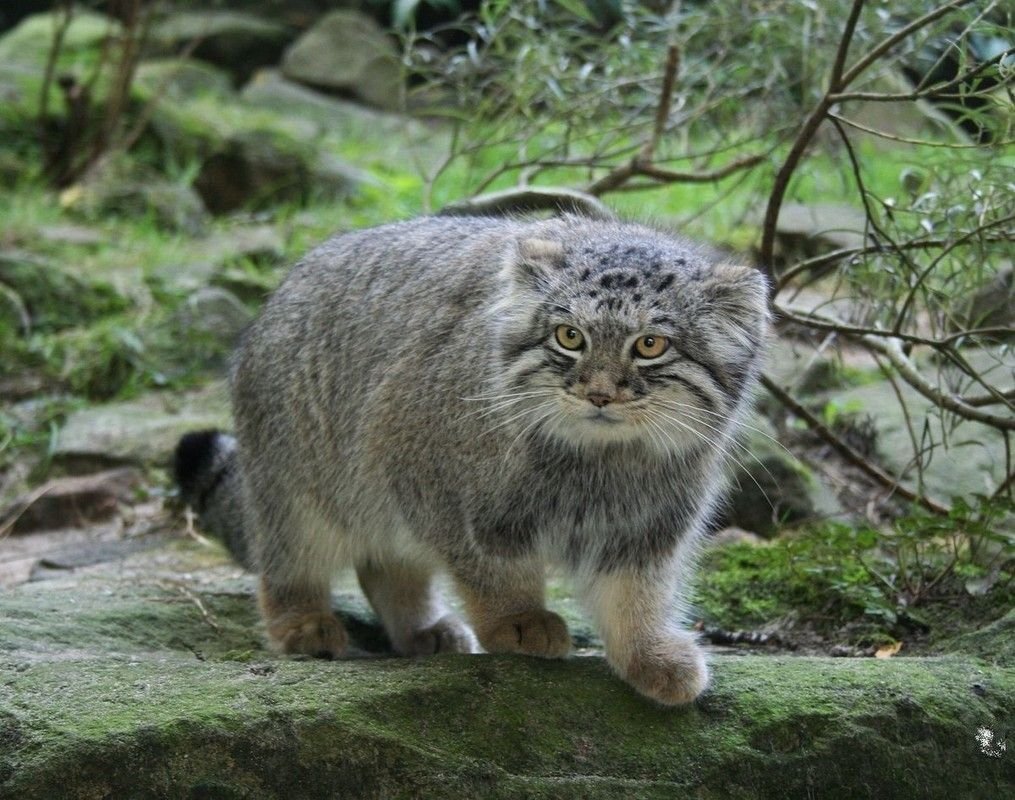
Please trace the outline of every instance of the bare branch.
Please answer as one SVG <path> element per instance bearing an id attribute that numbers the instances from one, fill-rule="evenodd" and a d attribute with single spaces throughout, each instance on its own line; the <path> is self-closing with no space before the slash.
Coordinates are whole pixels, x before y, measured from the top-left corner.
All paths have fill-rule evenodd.
<path id="1" fill-rule="evenodd" d="M 938 501 L 917 493 L 901 484 L 898 479 L 860 454 L 825 425 L 816 416 L 797 401 L 767 375 L 761 375 L 761 383 L 778 401 L 804 422 L 818 436 L 849 462 L 892 492 L 904 498 L 918 503 L 934 513 L 945 515 L 949 514 L 949 507 Z"/>

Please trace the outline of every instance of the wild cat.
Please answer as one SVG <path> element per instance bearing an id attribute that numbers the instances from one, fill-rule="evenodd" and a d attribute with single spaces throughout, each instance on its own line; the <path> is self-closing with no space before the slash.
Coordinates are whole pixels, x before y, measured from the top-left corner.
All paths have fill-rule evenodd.
<path id="1" fill-rule="evenodd" d="M 665 704 L 689 703 L 707 687 L 707 666 L 694 636 L 680 627 L 681 605 L 706 525 L 721 495 L 723 467 L 756 378 L 768 323 L 766 280 L 756 269 L 723 263 L 708 249 L 639 225 L 568 216 L 539 222 L 500 218 L 424 218 L 341 235 L 321 245 L 297 264 L 248 330 L 234 358 L 231 380 L 236 438 L 212 431 L 189 434 L 178 446 L 176 472 L 183 496 L 260 578 L 259 603 L 270 641 L 284 652 L 333 657 L 344 652 L 348 635 L 329 605 L 329 584 L 338 569 L 353 566 L 397 653 L 474 652 L 477 640 L 486 651 L 563 658 L 572 647 L 562 618 L 544 606 L 547 565 L 564 567 L 597 626 L 611 667 L 638 691 Z M 470 626 L 449 612 L 433 581 L 447 572 L 463 601 Z"/>

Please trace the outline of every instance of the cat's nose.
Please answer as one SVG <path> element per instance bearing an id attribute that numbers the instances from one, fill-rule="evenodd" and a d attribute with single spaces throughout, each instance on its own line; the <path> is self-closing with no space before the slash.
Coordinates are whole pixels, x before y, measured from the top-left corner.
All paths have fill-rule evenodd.
<path id="1" fill-rule="evenodd" d="M 614 400 L 614 397 L 609 395 L 598 393 L 590 393 L 586 395 L 586 399 L 594 405 L 600 408 L 605 406 Z"/>

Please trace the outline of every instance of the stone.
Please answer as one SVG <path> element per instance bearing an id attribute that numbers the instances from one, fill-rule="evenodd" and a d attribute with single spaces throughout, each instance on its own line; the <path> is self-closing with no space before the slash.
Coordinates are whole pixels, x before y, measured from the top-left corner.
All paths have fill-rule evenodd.
<path id="1" fill-rule="evenodd" d="M 193 186 L 213 214 L 223 214 L 242 208 L 257 208 L 282 202 L 304 202 L 310 198 L 335 199 L 352 195 L 359 187 L 355 170 L 335 168 L 336 161 L 321 155 L 312 148 L 272 135 L 269 131 L 245 131 L 231 137 L 204 160 Z"/>
<path id="2" fill-rule="evenodd" d="M 108 214 L 135 218 L 150 214 L 159 226 L 165 229 L 193 234 L 199 233 L 205 225 L 206 212 L 199 196 L 187 185 L 168 180 L 152 170 L 130 162 L 125 158 L 105 159 L 86 173 L 80 180 L 60 193 L 60 203 L 67 210 L 88 219 L 100 219 Z"/>
<path id="3" fill-rule="evenodd" d="M 862 209 L 836 204 L 806 204 L 788 203 L 781 206 L 776 227 L 776 256 L 781 263 L 790 263 L 841 249 L 863 248 L 869 241 L 865 233 L 866 217 Z"/>
<path id="4" fill-rule="evenodd" d="M 242 100 L 250 106 L 284 115 L 294 115 L 306 120 L 311 120 L 325 130 L 334 132 L 343 137 L 360 138 L 396 137 L 411 140 L 423 140 L 435 134 L 416 121 L 404 116 L 379 110 L 316 90 L 285 78 L 278 70 L 264 69 L 257 72 L 240 93 Z"/>
<path id="5" fill-rule="evenodd" d="M 21 327 L 27 322 L 29 330 L 59 330 L 82 324 L 125 309 L 128 301 L 112 286 L 104 281 L 80 276 L 46 259 L 18 250 L 0 251 L 0 331 L 5 325 Z M 20 309 L 11 308 L 14 313 L 7 311 L 3 301 L 6 296 L 11 304 L 19 305 Z"/>
<path id="6" fill-rule="evenodd" d="M 149 394 L 133 400 L 89 407 L 72 413 L 58 432 L 53 453 L 54 464 L 70 473 L 91 472 L 99 468 L 127 464 L 166 466 L 179 438 L 188 431 L 205 428 L 229 428 L 230 414 L 227 393 L 224 383 L 214 383 L 198 391 L 182 395 L 166 392 Z"/>
<path id="7" fill-rule="evenodd" d="M 253 318 L 253 313 L 232 293 L 220 287 L 204 287 L 191 294 L 178 311 L 178 322 L 190 332 L 203 336 L 210 337 L 228 351 L 232 350 L 240 334 Z"/>
<path id="8" fill-rule="evenodd" d="M 54 32 L 63 16 L 61 11 L 33 15 L 25 18 L 15 27 L 0 37 L 0 62 L 32 63 L 44 65 L 50 52 Z M 62 41 L 62 57 L 71 60 L 79 57 L 84 53 L 97 53 L 107 38 L 118 36 L 122 30 L 121 24 L 110 17 L 75 6 L 70 25 L 66 28 Z"/>
<path id="9" fill-rule="evenodd" d="M 402 70 L 397 51 L 382 29 L 369 17 L 353 10 L 338 10 L 325 15 L 286 51 L 281 64 L 282 74 L 289 79 L 334 92 L 350 95 L 378 108 L 394 110 L 399 107 L 403 87 Z"/>
<path id="10" fill-rule="evenodd" d="M 332 797 L 552 798 L 683 797 L 719 798 L 880 796 L 909 799 L 1008 796 L 1013 773 L 1007 739 L 1015 718 L 1015 677 L 1010 662 L 988 662 L 972 656 L 891 659 L 713 655 L 713 687 L 691 707 L 667 710 L 645 700 L 611 674 L 599 654 L 553 661 L 513 656 L 451 655 L 412 659 L 391 658 L 363 601 L 345 593 L 334 598 L 358 646 L 360 656 L 331 662 L 283 658 L 263 648 L 250 583 L 208 560 L 216 551 L 178 541 L 173 560 L 154 563 L 154 572 L 138 573 L 138 556 L 127 556 L 120 571 L 89 572 L 28 583 L 0 596 L 0 796 L 28 799 L 56 797 Z"/>
<path id="11" fill-rule="evenodd" d="M 295 31 L 290 27 L 248 12 L 233 10 L 196 10 L 192 11 L 177 11 L 152 26 L 148 41 L 151 52 L 163 55 L 177 55 L 198 39 L 193 56 L 228 71 L 236 85 L 241 85 L 259 68 L 277 63 L 285 47 L 295 37 Z"/>
<path id="12" fill-rule="evenodd" d="M 126 467 L 78 477 L 57 478 L 46 483 L 14 501 L 0 516 L 0 533 L 5 530 L 15 534 L 82 525 L 106 519 L 116 514 L 120 504 L 128 502 L 141 482 L 140 471 Z"/>
<path id="13" fill-rule="evenodd" d="M 1011 264 L 1007 264 L 998 270 L 990 280 L 972 294 L 964 303 L 960 302 L 954 330 L 966 330 L 978 328 L 1009 328 L 1008 333 L 995 335 L 991 338 L 998 340 L 1011 340 L 1015 335 L 1015 273 Z"/>
<path id="14" fill-rule="evenodd" d="M 207 95 L 217 98 L 230 98 L 233 93 L 231 80 L 228 74 L 212 66 L 193 59 L 172 58 L 141 60 L 136 69 L 132 91 L 143 101 L 148 101 L 157 96 L 164 102 L 180 101 L 194 96 Z"/>

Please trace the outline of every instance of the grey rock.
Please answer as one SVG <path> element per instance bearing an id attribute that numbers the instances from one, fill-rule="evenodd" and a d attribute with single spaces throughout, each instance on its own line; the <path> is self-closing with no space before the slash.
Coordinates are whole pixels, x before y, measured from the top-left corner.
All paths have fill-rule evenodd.
<path id="1" fill-rule="evenodd" d="M 228 74 L 221 70 L 197 60 L 167 57 L 167 58 L 145 60 L 138 64 L 134 78 L 133 90 L 143 101 L 158 97 L 160 102 L 178 101 L 201 95 L 209 95 L 219 98 L 229 98 L 233 93 L 231 80 Z"/>
<path id="2" fill-rule="evenodd" d="M 223 564 L 219 550 L 177 540 L 171 548 L 125 555 L 121 562 L 51 575 L 0 594 L 0 699 L 0 795 L 25 800 L 58 797 L 331 797 L 551 798 L 603 800 L 618 797 L 831 797 L 882 796 L 902 799 L 1007 796 L 1012 768 L 997 743 L 1011 727 L 1015 691 L 1009 659 L 968 656 L 894 659 L 713 655 L 715 680 L 707 695 L 687 709 L 660 709 L 612 676 L 599 653 L 557 661 L 510 656 L 454 655 L 412 659 L 385 658 L 384 641 L 358 593 L 341 592 L 333 598 L 355 641 L 372 656 L 328 662 L 291 660 L 265 650 L 258 633 L 251 583 Z M 1012 632 L 1010 621 L 976 645 L 985 649 Z M 68 553 L 58 563 L 77 565 Z"/>
<path id="3" fill-rule="evenodd" d="M 426 128 L 408 117 L 376 109 L 319 91 L 288 79 L 275 69 L 265 69 L 257 72 L 240 93 L 242 100 L 251 106 L 284 115 L 294 115 L 317 124 L 321 129 L 331 131 L 343 136 L 358 137 L 396 136 L 401 138 L 420 139 L 433 134 Z"/>
<path id="4" fill-rule="evenodd" d="M 104 160 L 91 169 L 78 183 L 63 192 L 61 199 L 67 209 L 88 219 L 99 219 L 106 215 L 120 215 L 134 218 L 151 214 L 158 225 L 166 229 L 194 234 L 201 231 L 206 221 L 206 210 L 199 196 L 188 186 L 168 180 L 152 170 L 134 164 L 123 158 Z"/>
<path id="5" fill-rule="evenodd" d="M 249 131 L 235 135 L 204 160 L 194 184 L 196 190 L 212 213 L 223 214 L 242 208 L 256 208 L 279 202 L 305 201 L 310 198 L 335 199 L 353 194 L 359 187 L 357 173 L 350 168 L 343 171 L 336 168 L 333 160 L 318 153 L 314 148 L 294 142 L 265 131 Z"/>
<path id="6" fill-rule="evenodd" d="M 0 516 L 0 532 L 7 531 L 16 534 L 67 527 L 80 526 L 106 519 L 116 514 L 120 504 L 128 502 L 141 482 L 141 474 L 136 468 L 124 467 L 85 476 L 57 478 L 16 499 Z"/>
<path id="7" fill-rule="evenodd" d="M 199 41 L 192 55 L 229 71 L 237 85 L 244 83 L 256 69 L 277 62 L 286 46 L 295 36 L 294 30 L 288 26 L 250 13 L 233 10 L 177 11 L 154 25 L 149 33 L 149 45 L 153 54 L 176 55 L 194 41 Z"/>
<path id="8" fill-rule="evenodd" d="M 75 326 L 124 309 L 128 303 L 112 285 L 103 281 L 77 275 L 49 260 L 18 250 L 0 251 L 0 325 L 21 328 L 31 330 L 57 330 Z"/>
<path id="9" fill-rule="evenodd" d="M 229 427 L 230 414 L 226 387 L 221 383 L 215 383 L 199 391 L 183 395 L 168 393 L 153 393 L 134 400 L 91 407 L 72 413 L 58 433 L 53 454 L 54 462 L 68 472 L 81 473 L 121 464 L 166 465 L 180 436 L 191 430 L 215 427 Z"/>
<path id="10" fill-rule="evenodd" d="M 958 311 L 956 318 L 958 325 L 955 329 L 996 328 L 1009 328 L 1007 335 L 1002 334 L 993 338 L 1007 340 L 1015 339 L 1015 269 L 1009 264 L 1000 269 L 991 280 L 979 289 L 966 301 L 957 303 Z"/>
<path id="11" fill-rule="evenodd" d="M 210 337 L 227 350 L 231 350 L 240 334 L 253 318 L 253 312 L 246 308 L 237 297 L 225 289 L 218 287 L 204 287 L 190 295 L 178 312 L 179 322 L 191 334 Z"/>
<path id="12" fill-rule="evenodd" d="M 790 203 L 782 206 L 777 220 L 776 235 L 777 256 L 781 262 L 790 262 L 823 254 L 831 251 L 864 247 L 869 240 L 865 233 L 866 217 L 864 211 L 850 206 L 831 204 L 814 204 L 810 205 Z"/>
<path id="13" fill-rule="evenodd" d="M 776 535 L 781 526 L 798 522 L 815 516 L 817 507 L 811 496 L 816 480 L 805 465 L 768 438 L 769 434 L 750 432 L 744 447 L 735 452 L 736 462 L 726 504 L 718 524 L 722 527 L 740 528 L 766 538 Z"/>
<path id="14" fill-rule="evenodd" d="M 352 10 L 338 10 L 324 16 L 286 51 L 281 66 L 283 75 L 289 79 L 328 90 L 351 94 L 371 105 L 386 109 L 399 108 L 403 84 L 400 60 L 392 43 L 378 25 L 368 17 Z"/>

